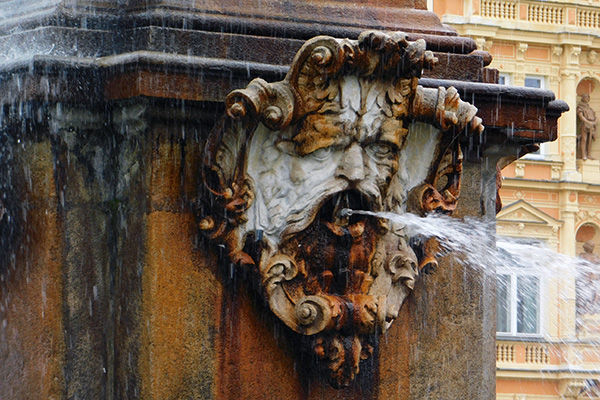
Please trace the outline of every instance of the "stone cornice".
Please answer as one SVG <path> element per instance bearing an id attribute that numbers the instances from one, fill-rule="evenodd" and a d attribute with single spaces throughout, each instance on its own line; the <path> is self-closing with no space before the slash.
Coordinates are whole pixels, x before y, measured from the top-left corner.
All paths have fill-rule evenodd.
<path id="1" fill-rule="evenodd" d="M 577 182 L 542 180 L 538 180 L 515 178 L 505 178 L 503 180 L 503 189 L 514 188 L 531 188 L 534 182 L 536 190 L 543 190 L 562 191 L 569 190 L 581 192 L 588 192 L 595 193 L 600 192 L 600 184 L 594 184 Z"/>
<path id="2" fill-rule="evenodd" d="M 357 37 L 364 29 L 373 28 L 389 30 L 402 30 L 410 33 L 411 41 L 429 36 L 429 43 L 439 42 L 447 51 L 449 44 L 456 51 L 470 52 L 476 47 L 471 39 L 459 37 L 453 29 L 441 23 L 435 14 L 424 10 L 411 9 L 400 6 L 384 8 L 370 5 L 345 3 L 343 8 L 333 2 L 319 2 L 262 0 L 260 7 L 253 8 L 249 2 L 244 8 L 237 1 L 204 1 L 197 7 L 190 7 L 190 3 L 180 4 L 175 1 L 160 1 L 148 7 L 136 5 L 123 5 L 119 14 L 115 15 L 113 7 L 97 2 L 90 5 L 63 5 L 59 2 L 52 7 L 32 8 L 21 13 L 7 14 L 0 24 L 0 33 L 11 33 L 16 27 L 20 32 L 44 26 L 69 27 L 102 30 L 117 27 L 123 30 L 147 26 L 161 26 L 169 28 L 212 31 L 229 33 L 244 32 L 249 35 L 307 39 L 315 35 L 315 24 L 319 25 L 320 34 L 341 37 Z"/>

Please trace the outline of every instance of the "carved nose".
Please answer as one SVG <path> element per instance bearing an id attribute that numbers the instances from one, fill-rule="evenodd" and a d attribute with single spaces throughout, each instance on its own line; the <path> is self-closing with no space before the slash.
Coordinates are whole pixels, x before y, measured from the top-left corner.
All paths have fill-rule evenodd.
<path id="1" fill-rule="evenodd" d="M 342 159 L 338 167 L 337 172 L 338 176 L 343 177 L 350 181 L 358 181 L 365 178 L 365 172 L 363 154 L 363 149 L 356 143 L 354 143 L 344 151 Z"/>

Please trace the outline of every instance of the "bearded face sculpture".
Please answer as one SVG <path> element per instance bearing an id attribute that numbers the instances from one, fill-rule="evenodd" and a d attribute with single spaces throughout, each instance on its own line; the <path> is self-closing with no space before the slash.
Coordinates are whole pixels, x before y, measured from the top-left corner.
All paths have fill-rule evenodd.
<path id="1" fill-rule="evenodd" d="M 417 84 L 422 69 L 432 67 L 437 61 L 425 47 L 425 41 L 408 42 L 404 33 L 364 32 L 357 41 L 318 37 L 307 42 L 298 53 L 285 79 L 274 84 L 256 78 L 246 89 L 233 91 L 226 100 L 227 115 L 213 131 L 207 144 L 204 171 L 205 206 L 201 212 L 200 228 L 213 240 L 225 246 L 232 261 L 256 270 L 271 311 L 293 331 L 311 337 L 312 348 L 335 387 L 347 385 L 359 371 L 360 361 L 369 357 L 372 350 L 366 339 L 389 328 L 412 289 L 421 268 L 436 263 L 426 243 L 409 237 L 404 226 L 372 215 L 353 213 L 346 210 L 423 214 L 433 211 L 449 213 L 454 209 L 460 191 L 461 156 L 458 135 L 480 133 L 483 127 L 474 107 L 462 101 L 454 88 L 423 88 Z M 243 250 L 250 239 L 255 245 L 252 254 Z"/>

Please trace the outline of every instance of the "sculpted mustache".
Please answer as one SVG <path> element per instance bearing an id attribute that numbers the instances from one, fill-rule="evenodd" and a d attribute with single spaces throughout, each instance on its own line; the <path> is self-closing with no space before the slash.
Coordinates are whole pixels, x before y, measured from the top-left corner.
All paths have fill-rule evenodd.
<path id="1" fill-rule="evenodd" d="M 375 182 L 369 181 L 362 181 L 352 188 L 356 190 L 367 199 L 368 202 L 373 208 L 377 208 L 371 211 L 380 211 L 382 203 L 382 199 L 381 192 L 379 188 Z"/>

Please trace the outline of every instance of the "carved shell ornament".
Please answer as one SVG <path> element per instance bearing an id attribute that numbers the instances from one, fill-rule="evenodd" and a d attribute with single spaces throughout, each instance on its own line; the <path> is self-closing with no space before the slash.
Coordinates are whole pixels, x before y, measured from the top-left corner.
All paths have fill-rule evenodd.
<path id="1" fill-rule="evenodd" d="M 226 115 L 212 132 L 206 145 L 203 173 L 204 204 L 200 207 L 200 229 L 212 240 L 225 247 L 232 262 L 256 272 L 271 311 L 294 332 L 311 337 L 311 348 L 335 387 L 348 385 L 359 371 L 360 361 L 370 357 L 372 336 L 387 330 L 396 318 L 422 267 L 436 265 L 431 242 L 408 237 L 404 227 L 383 219 L 356 214 L 344 215 L 343 209 L 404 213 L 453 212 L 459 195 L 462 164 L 458 135 L 482 133 L 483 128 L 475 107 L 461 100 L 455 88 L 423 88 L 417 84 L 423 68 L 431 68 L 438 62 L 422 40 L 408 41 L 405 34 L 367 31 L 356 40 L 320 36 L 310 40 L 299 50 L 284 81 L 271 83 L 256 78 L 244 89 L 232 91 L 226 99 Z"/>

